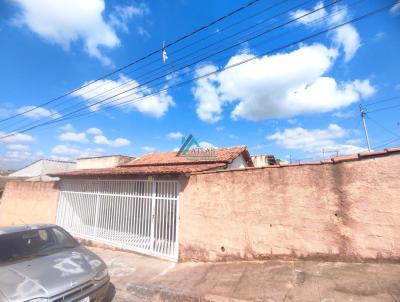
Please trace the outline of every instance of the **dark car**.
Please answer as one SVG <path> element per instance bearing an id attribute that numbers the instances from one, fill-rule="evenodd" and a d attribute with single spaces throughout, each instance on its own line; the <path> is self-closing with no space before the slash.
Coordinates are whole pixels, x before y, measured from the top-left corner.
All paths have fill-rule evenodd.
<path id="1" fill-rule="evenodd" d="M 0 301 L 61 302 L 73 301 L 86 302 L 102 301 L 106 295 L 110 280 L 106 264 L 96 255 L 78 243 L 70 234 L 60 227 L 55 225 L 29 225 L 31 226 L 0 227 Z"/>

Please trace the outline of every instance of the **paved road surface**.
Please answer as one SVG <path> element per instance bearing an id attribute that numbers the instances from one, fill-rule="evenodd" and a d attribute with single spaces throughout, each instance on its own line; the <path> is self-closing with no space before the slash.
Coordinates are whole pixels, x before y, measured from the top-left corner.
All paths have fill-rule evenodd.
<path id="1" fill-rule="evenodd" d="M 108 299 L 116 302 L 129 301 L 205 301 L 226 302 L 253 301 L 262 302 L 297 301 L 305 302 L 309 301 L 330 302 L 355 301 L 370 302 L 400 302 L 400 264 L 379 264 L 303 261 L 281 261 L 214 263 L 183 263 L 177 264 L 132 253 L 114 251 L 97 248 L 90 248 L 107 262 L 113 285 Z"/>

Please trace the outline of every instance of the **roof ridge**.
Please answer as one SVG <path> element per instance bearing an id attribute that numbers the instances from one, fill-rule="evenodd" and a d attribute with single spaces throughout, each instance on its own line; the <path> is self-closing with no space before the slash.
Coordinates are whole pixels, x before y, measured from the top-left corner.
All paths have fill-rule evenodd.
<path id="1" fill-rule="evenodd" d="M 119 167 L 117 168 L 132 167 L 151 166 L 162 166 L 181 165 L 191 165 L 204 164 L 229 163 L 229 161 L 225 160 L 209 160 L 207 161 L 203 160 L 202 161 L 198 161 L 178 162 L 173 162 L 155 163 L 151 163 L 131 164 L 124 164 L 116 167 Z"/>

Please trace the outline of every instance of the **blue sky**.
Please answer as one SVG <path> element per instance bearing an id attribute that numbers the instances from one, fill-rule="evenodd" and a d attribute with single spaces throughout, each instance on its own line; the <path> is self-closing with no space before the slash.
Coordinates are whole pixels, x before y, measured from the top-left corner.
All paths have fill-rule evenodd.
<path id="1" fill-rule="evenodd" d="M 31 108 L 91 81 L 153 51 L 187 33 L 243 5 L 249 1 L 186 1 L 167 1 L 39 0 L 5 0 L 0 3 L 0 121 L 21 112 L 18 117 L 0 123 L 0 135 L 4 136 L 20 128 L 62 118 L 69 108 L 81 108 L 119 92 L 128 103 L 109 108 L 100 105 L 92 106 L 87 116 L 62 121 L 0 139 L 0 168 L 17 168 L 39 158 L 72 160 L 78 157 L 107 154 L 125 154 L 136 156 L 149 152 L 173 150 L 179 146 L 182 136 L 192 134 L 204 145 L 222 146 L 247 145 L 252 154 L 272 154 L 283 159 L 319 160 L 323 149 L 331 151 L 328 155 L 362 152 L 366 147 L 358 106 L 361 102 L 367 106 L 367 121 L 372 147 L 379 149 L 400 145 L 400 98 L 372 104 L 377 101 L 400 96 L 400 62 L 398 55 L 400 48 L 400 4 L 369 18 L 286 48 L 282 47 L 309 35 L 340 24 L 385 5 L 390 5 L 394 1 L 340 1 L 333 6 L 330 2 L 261 0 L 248 8 L 167 49 L 168 59 L 164 64 L 160 53 L 115 75 L 41 108 L 26 112 Z M 170 86 L 245 60 L 249 62 L 176 88 Z M 235 44 L 231 49 L 203 60 L 206 55 Z M 272 28 L 276 28 L 256 39 L 245 39 Z M 146 83 L 158 75 L 162 75 L 159 80 Z M 138 101 L 134 100 L 153 93 L 153 95 Z M 155 94 L 160 89 L 164 89 L 163 93 Z"/>

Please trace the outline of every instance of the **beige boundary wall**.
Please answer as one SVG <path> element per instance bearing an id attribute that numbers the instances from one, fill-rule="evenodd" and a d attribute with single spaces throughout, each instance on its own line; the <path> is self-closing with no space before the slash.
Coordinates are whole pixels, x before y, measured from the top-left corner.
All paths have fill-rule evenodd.
<path id="1" fill-rule="evenodd" d="M 353 161 L 317 165 L 309 164 L 273 168 L 269 167 L 243 170 L 204 173 L 191 176 L 180 198 L 180 260 L 201 260 L 210 261 L 244 259 L 271 259 L 322 258 L 336 260 L 400 260 L 400 152 L 394 152 L 386 155 L 371 156 Z"/>
<path id="2" fill-rule="evenodd" d="M 55 223 L 59 190 L 56 182 L 26 181 L 9 181 L 6 185 L 5 190 L 0 205 L 0 226 L 6 226 L 22 224 L 43 223 Z"/>
<path id="3" fill-rule="evenodd" d="M 182 192 L 180 196 L 180 260 L 217 261 L 251 259 L 296 259 L 300 258 L 342 260 L 381 260 L 400 261 L 400 152 L 393 152 L 385 155 L 373 156 L 353 161 L 316 165 L 310 164 L 276 167 L 255 168 L 243 170 L 210 172 L 180 178 Z M 35 223 L 54 223 L 59 192 L 57 183 L 46 182 L 9 181 L 0 204 L 0 226 Z"/>

